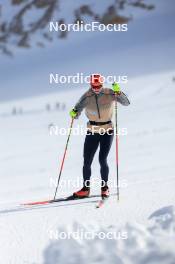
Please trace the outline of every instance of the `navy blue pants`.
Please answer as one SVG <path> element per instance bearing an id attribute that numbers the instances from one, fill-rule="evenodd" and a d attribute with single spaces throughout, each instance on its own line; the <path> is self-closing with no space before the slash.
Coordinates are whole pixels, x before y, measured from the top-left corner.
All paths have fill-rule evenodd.
<path id="1" fill-rule="evenodd" d="M 84 146 L 84 156 L 83 175 L 84 183 L 86 183 L 86 181 L 89 181 L 91 176 L 91 165 L 95 154 L 97 150 L 98 146 L 100 146 L 99 157 L 99 161 L 101 169 L 100 170 L 101 176 L 101 180 L 105 182 L 109 181 L 108 180 L 109 168 L 107 162 L 107 157 L 109 153 L 113 140 L 113 131 L 109 134 L 105 133 L 104 135 L 101 135 L 97 133 L 91 134 L 86 135 Z"/>

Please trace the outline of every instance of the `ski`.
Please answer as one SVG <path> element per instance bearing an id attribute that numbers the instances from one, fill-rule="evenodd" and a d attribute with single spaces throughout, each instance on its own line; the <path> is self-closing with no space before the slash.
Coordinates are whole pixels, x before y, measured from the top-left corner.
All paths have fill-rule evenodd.
<path id="1" fill-rule="evenodd" d="M 101 198 L 101 200 L 99 200 L 96 206 L 97 209 L 103 207 L 106 202 L 109 198 L 107 197 L 103 198 L 105 197 Z"/>
<path id="2" fill-rule="evenodd" d="M 53 200 L 55 199 L 50 200 L 38 201 L 26 203 L 25 203 L 21 205 L 27 206 L 42 205 L 46 205 L 51 203 L 65 201 L 69 200 L 73 200 L 73 198 L 74 197 L 70 196 L 69 197 L 57 199 Z"/>
<path id="3" fill-rule="evenodd" d="M 80 200 L 92 198 L 97 198 L 101 196 L 99 195 L 92 195 L 88 197 L 80 198 L 76 197 L 72 195 L 64 198 L 55 199 L 40 201 L 31 202 L 20 204 L 23 206 L 29 206 L 46 205 L 59 202 L 69 201 Z"/>

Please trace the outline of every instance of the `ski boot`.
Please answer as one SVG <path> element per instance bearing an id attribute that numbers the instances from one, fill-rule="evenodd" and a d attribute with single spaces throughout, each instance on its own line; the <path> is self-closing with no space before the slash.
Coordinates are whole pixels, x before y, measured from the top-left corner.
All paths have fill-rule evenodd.
<path id="1" fill-rule="evenodd" d="M 109 188 L 106 184 L 105 186 L 101 187 L 101 195 L 102 199 L 108 198 L 110 194 L 109 193 Z"/>
<path id="2" fill-rule="evenodd" d="M 82 189 L 74 193 L 73 194 L 74 199 L 75 198 L 80 198 L 78 199 L 89 197 L 90 193 L 90 187 L 88 187 L 84 186 Z"/>

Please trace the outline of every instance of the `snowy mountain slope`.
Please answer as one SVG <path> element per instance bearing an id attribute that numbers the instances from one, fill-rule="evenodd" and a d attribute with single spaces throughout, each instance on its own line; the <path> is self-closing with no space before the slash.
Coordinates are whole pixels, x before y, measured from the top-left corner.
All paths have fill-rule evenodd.
<path id="1" fill-rule="evenodd" d="M 126 9 L 126 15 L 133 15 L 133 19 L 128 25 L 128 31 L 115 33 L 111 32 L 75 32 L 70 33 L 66 41 L 57 40 L 47 45 L 45 49 L 38 48 L 34 47 L 29 50 L 14 50 L 15 55 L 13 59 L 9 60 L 9 58 L 1 57 L 0 69 L 1 75 L 0 100 L 13 100 L 17 98 L 25 97 L 53 91 L 61 90 L 62 86 L 49 86 L 49 75 L 51 72 L 63 75 L 74 75 L 78 73 L 90 74 L 92 72 L 100 72 L 105 75 L 128 75 L 130 77 L 174 69 L 174 52 L 175 40 L 173 32 L 173 26 L 175 22 L 174 9 L 174 0 L 149 0 L 147 4 L 153 4 L 157 7 L 150 12 L 137 8 Z M 60 13 L 61 17 L 65 17 L 67 22 L 72 21 L 72 14 L 73 10 L 86 1 L 72 1 L 61 1 Z M 94 10 L 102 9 L 102 12 L 112 1 L 100 1 L 100 3 L 87 0 L 85 4 L 90 4 Z M 2 15 L 11 19 L 13 14 L 10 7 L 10 1 L 0 1 L 3 5 Z M 37 19 L 40 12 L 37 15 L 32 8 L 29 13 Z M 33 47 L 36 39 L 40 38 L 39 32 L 33 39 Z M 68 88 L 72 88 L 72 82 Z M 17 4 L 16 9 L 20 8 Z"/>
<path id="2" fill-rule="evenodd" d="M 49 230 L 65 230 L 69 227 L 73 229 L 72 225 L 76 222 L 78 227 L 82 224 L 86 229 L 90 225 L 109 231 L 110 226 L 114 230 L 122 229 L 128 232 L 129 236 L 128 240 L 121 241 L 121 248 L 119 243 L 99 242 L 99 250 L 116 247 L 121 250 L 121 256 L 115 253 L 110 255 L 111 263 L 115 257 L 123 258 L 125 251 L 129 252 L 123 263 L 132 263 L 138 254 L 143 253 L 143 257 L 138 258 L 136 263 L 170 263 L 174 256 L 171 247 L 165 251 L 164 259 L 160 252 L 169 239 L 169 234 L 160 225 L 158 235 L 154 233 L 160 220 L 155 212 L 160 208 L 173 205 L 175 197 L 174 192 L 175 177 L 174 156 L 174 116 L 175 112 L 173 72 L 145 76 L 129 81 L 125 90 L 131 101 L 131 105 L 127 107 L 119 106 L 119 120 L 120 128 L 127 128 L 128 136 L 120 136 L 120 145 L 119 168 L 121 188 L 121 201 L 117 203 L 116 195 L 112 195 L 105 207 L 99 210 L 94 209 L 98 198 L 93 198 L 89 201 L 75 201 L 32 208 L 15 207 L 21 203 L 27 201 L 53 198 L 55 188 L 51 180 L 56 180 L 66 140 L 66 136 L 49 135 L 49 125 L 53 124 L 62 127 L 68 127 L 70 122 L 68 115 L 68 111 L 85 90 L 74 90 L 57 94 L 1 104 L 0 109 L 0 118 L 1 134 L 0 143 L 1 147 L 0 160 L 0 202 L 0 262 L 5 264 L 40 263 L 55 263 L 54 256 L 73 257 L 72 263 L 77 263 L 87 246 L 85 241 L 77 250 L 76 241 L 71 240 L 66 247 L 65 241 L 52 241 L 49 236 Z M 75 184 L 77 179 L 81 180 L 82 174 L 82 151 L 84 136 L 73 135 L 71 139 L 62 179 Z M 116 181 L 114 145 L 109 157 L 110 171 L 110 180 Z M 50 103 L 52 107 L 57 101 L 66 103 L 66 111 L 45 111 L 45 104 Z M 79 187 L 71 186 L 58 189 L 58 197 L 67 196 Z M 99 180 L 99 172 L 98 157 L 96 156 L 93 165 L 93 179 Z M 14 106 L 23 107 L 23 114 L 12 116 L 11 111 Z M 73 126 L 86 125 L 86 119 L 83 115 Z M 150 215 L 158 220 L 154 222 L 152 229 L 148 228 L 148 219 Z M 97 184 L 92 186 L 92 194 L 99 194 L 100 189 Z M 94 252 L 92 256 L 92 263 L 99 263 Z M 111 186 L 111 193 L 116 194 L 116 188 Z M 67 247 L 75 247 L 74 251 L 67 251 Z M 98 243 L 94 240 L 93 245 L 98 247 Z M 172 227 L 175 220 L 172 216 Z M 61 250 L 62 256 L 56 251 Z M 70 263 L 66 260 L 60 263 Z M 156 253 L 153 260 L 154 248 Z M 174 238 L 174 233 L 172 233 L 172 241 Z M 135 234 L 130 236 L 130 231 Z M 102 259 L 106 257 L 102 253 Z M 84 259 L 81 263 L 86 263 Z M 88 247 L 89 252 L 92 248 Z M 125 223 L 129 222 L 129 226 Z"/>

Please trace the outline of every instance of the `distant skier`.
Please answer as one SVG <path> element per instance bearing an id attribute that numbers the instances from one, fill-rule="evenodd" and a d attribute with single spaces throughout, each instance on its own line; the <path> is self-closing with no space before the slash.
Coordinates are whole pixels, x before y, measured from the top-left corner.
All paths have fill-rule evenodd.
<path id="1" fill-rule="evenodd" d="M 116 86 L 113 84 L 113 89 L 103 88 L 103 77 L 99 74 L 92 74 L 90 80 L 90 89 L 84 94 L 82 96 L 70 113 L 71 118 L 78 118 L 84 108 L 86 115 L 89 120 L 87 124 L 87 133 L 84 144 L 84 154 L 83 177 L 83 188 L 72 195 L 75 197 L 80 198 L 84 198 L 89 196 L 90 192 L 90 188 L 91 166 L 94 156 L 97 150 L 98 146 L 100 146 L 99 159 L 102 184 L 101 191 L 101 197 L 108 197 L 109 195 L 108 179 L 109 169 L 107 162 L 107 157 L 109 153 L 112 143 L 114 135 L 114 128 L 111 119 L 112 119 L 113 111 L 114 107 L 113 106 L 116 99 L 121 104 L 126 106 L 130 104 L 130 103 L 127 97 L 123 92 L 116 90 Z M 114 95 L 117 91 L 117 96 Z"/>

